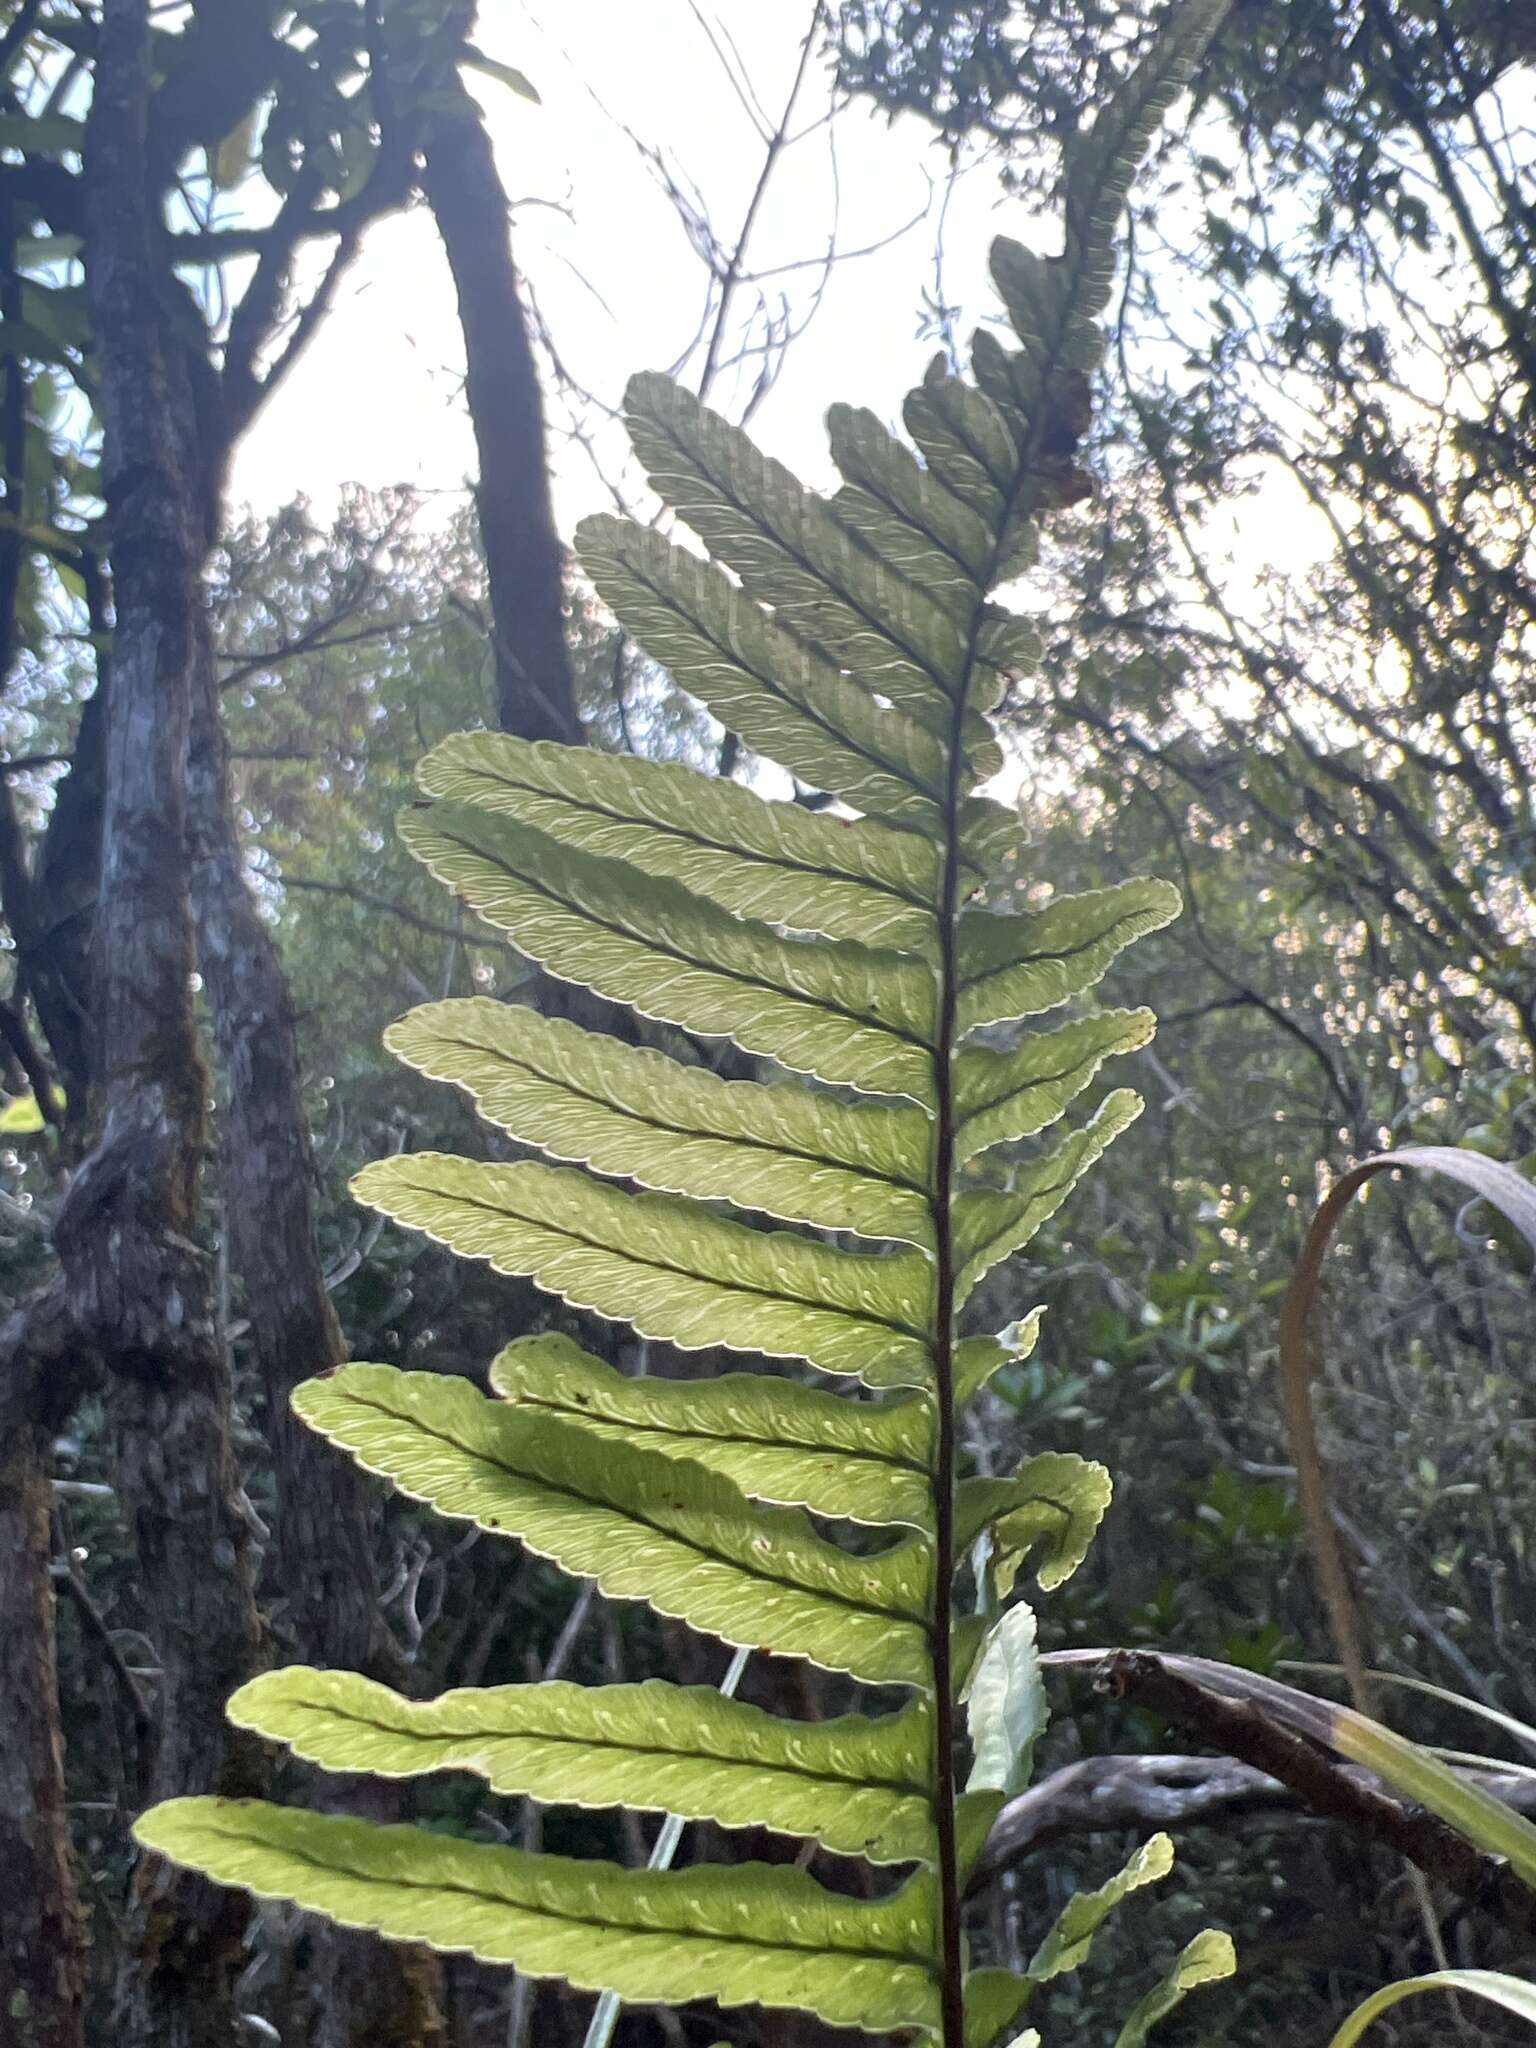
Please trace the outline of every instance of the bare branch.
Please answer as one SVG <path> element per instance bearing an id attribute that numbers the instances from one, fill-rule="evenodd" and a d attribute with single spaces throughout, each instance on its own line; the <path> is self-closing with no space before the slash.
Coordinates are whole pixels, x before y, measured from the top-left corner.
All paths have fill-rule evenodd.
<path id="1" fill-rule="evenodd" d="M 758 214 L 779 157 L 785 146 L 794 110 L 823 18 L 823 0 L 814 0 L 810 24 L 802 44 L 796 71 L 776 129 L 768 138 L 758 178 L 721 281 L 721 297 L 699 381 L 699 396 L 707 396 L 716 375 L 729 316 Z"/>
<path id="2" fill-rule="evenodd" d="M 434 937 L 461 938 L 472 946 L 490 948 L 507 954 L 526 966 L 526 957 L 506 940 L 478 932 L 461 934 L 452 926 L 426 917 L 397 902 L 347 883 L 336 883 L 284 872 L 274 877 L 285 890 L 294 889 L 345 898 L 365 907 L 393 917 L 412 928 Z"/>
<path id="3" fill-rule="evenodd" d="M 1234 1697 L 1214 1689 L 1169 1660 L 1140 1651 L 1108 1651 L 1095 1671 L 1095 1688 L 1156 1713 L 1198 1740 L 1286 1784 L 1311 1813 L 1340 1822 L 1364 1838 L 1394 1849 L 1425 1874 L 1485 1908 L 1513 1930 L 1527 1937 L 1536 1929 L 1536 1896 L 1501 1859 L 1487 1855 L 1437 1816 L 1397 1801 L 1373 1778 L 1350 1773 L 1296 1728 L 1282 1724 L 1255 1696 Z"/>
<path id="4" fill-rule="evenodd" d="M 1229 1829 L 1253 1820 L 1269 1825 L 1303 1822 L 1317 1817 L 1307 1803 L 1277 1777 L 1231 1757 L 1210 1758 L 1160 1754 L 1088 1758 L 1046 1776 L 1002 1809 L 972 1876 L 971 1889 L 976 1893 L 1006 1870 L 1065 1838 L 1110 1832 L 1207 1827 Z M 1536 1813 L 1536 1778 L 1493 1771 L 1468 1771 L 1467 1780 L 1521 1812 Z M 1368 1788 L 1368 1774 L 1353 1766 L 1341 1768 L 1340 1776 Z"/>

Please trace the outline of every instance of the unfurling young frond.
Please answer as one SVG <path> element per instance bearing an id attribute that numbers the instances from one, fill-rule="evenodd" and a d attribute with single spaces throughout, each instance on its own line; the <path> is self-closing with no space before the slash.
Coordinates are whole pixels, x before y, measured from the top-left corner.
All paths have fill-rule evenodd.
<path id="1" fill-rule="evenodd" d="M 406 1776 L 453 1767 L 508 1795 L 771 1829 L 881 1867 L 873 1900 L 842 1897 L 799 1868 L 752 1864 L 648 1873 L 245 1801 L 178 1799 L 142 1818 L 140 1842 L 221 1880 L 359 1925 L 640 2000 L 806 2008 L 829 2022 L 971 2048 L 1014 2039 L 1033 1987 L 1078 1963 L 1118 1898 L 1167 1870 L 1167 1844 L 1150 1843 L 1112 1883 L 1071 1901 L 1023 1975 L 969 1966 L 960 1910 L 968 1873 L 1001 1803 L 1025 1782 L 1044 1711 L 1032 1613 L 1010 1596 L 1026 1571 L 1047 1591 L 1077 1567 L 1109 1499 L 1103 1468 L 1052 1452 L 1001 1478 L 960 1476 L 959 1410 L 1034 1335 L 1035 1317 L 1004 1342 L 969 1327 L 982 1278 L 1026 1244 L 1140 1105 L 1127 1090 L 1024 1164 L 997 1153 L 1047 1129 L 1113 1057 L 1147 1041 L 1145 1011 L 1089 1011 L 1037 1024 L 1089 994 L 1123 947 L 1175 915 L 1175 891 L 1144 880 L 1010 914 L 976 901 L 1016 822 L 983 788 L 1002 760 L 988 717 L 1031 656 L 1030 629 L 992 595 L 1030 565 L 1042 516 L 1083 493 L 1073 460 L 1113 274 L 1117 218 L 1147 139 L 1197 62 L 1225 0 L 1184 0 L 1144 64 L 1067 151 L 1064 254 L 1048 260 L 1000 242 L 992 263 L 1016 343 L 978 336 L 971 382 L 935 370 L 906 403 L 906 442 L 866 412 L 835 407 L 829 422 L 841 488 L 818 496 L 667 378 L 638 376 L 628 390 L 629 432 L 652 483 L 708 554 L 613 517 L 587 520 L 577 537 L 586 573 L 632 637 L 744 743 L 832 801 L 816 811 L 670 765 L 481 733 L 452 738 L 428 757 L 403 836 L 432 871 L 546 972 L 665 1025 L 775 1062 L 778 1078 L 737 1081 L 527 1008 L 469 999 L 417 1009 L 388 1035 L 401 1060 L 467 1091 L 486 1120 L 547 1157 L 503 1165 L 416 1154 L 367 1167 L 356 1190 L 394 1220 L 650 1338 L 778 1363 L 695 1381 L 626 1377 L 561 1335 L 519 1339 L 494 1362 L 489 1396 L 460 1380 L 358 1363 L 299 1390 L 303 1419 L 405 1493 L 731 1645 L 796 1658 L 895 1692 L 866 1713 L 806 1725 L 694 1687 L 529 1683 L 412 1702 L 360 1677 L 292 1668 L 254 1681 L 230 1703 L 234 1718 L 324 1769 Z M 1186 1987 L 1231 1966 L 1223 1937 L 1202 1937 L 1126 2025 L 1133 2044 Z"/>

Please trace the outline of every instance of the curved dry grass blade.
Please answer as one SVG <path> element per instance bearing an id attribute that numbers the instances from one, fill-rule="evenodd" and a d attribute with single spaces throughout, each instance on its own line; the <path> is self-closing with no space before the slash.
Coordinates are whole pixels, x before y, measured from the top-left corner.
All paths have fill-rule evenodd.
<path id="1" fill-rule="evenodd" d="M 1536 1727 L 1479 1700 L 1411 1674 L 1396 1673 L 1381 1669 L 1370 1669 L 1365 1675 L 1373 1685 L 1410 1690 L 1472 1715 L 1500 1729 L 1521 1745 L 1536 1753 Z M 1338 1664 L 1284 1660 L 1276 1668 L 1306 1675 L 1345 1676 L 1344 1668 Z M 1492 1759 L 1494 1767 L 1503 1767 L 1504 1760 Z M 1511 1771 L 1527 1768 L 1510 1764 Z"/>
<path id="2" fill-rule="evenodd" d="M 1330 1628 L 1356 1706 L 1366 1712 L 1374 1699 L 1366 1665 L 1358 1602 L 1331 1517 L 1326 1469 L 1317 1440 L 1311 1392 L 1317 1363 L 1308 1327 L 1323 1263 L 1337 1224 L 1358 1191 L 1379 1174 L 1405 1170 L 1444 1175 L 1496 1209 L 1536 1249 L 1536 1188 L 1509 1166 L 1461 1147 L 1410 1147 L 1366 1158 L 1338 1179 L 1314 1216 L 1281 1309 L 1279 1373 L 1282 1406 L 1297 1468 L 1299 1501 Z"/>
<path id="3" fill-rule="evenodd" d="M 1329 2048 L 1353 2048 L 1380 2015 L 1406 1998 L 1433 1991 L 1476 1996 L 1497 2005 L 1515 2016 L 1536 2024 L 1536 1986 L 1502 1973 L 1469 1969 L 1452 1969 L 1433 1972 L 1384 1987 L 1361 2004 L 1332 2038 Z"/>

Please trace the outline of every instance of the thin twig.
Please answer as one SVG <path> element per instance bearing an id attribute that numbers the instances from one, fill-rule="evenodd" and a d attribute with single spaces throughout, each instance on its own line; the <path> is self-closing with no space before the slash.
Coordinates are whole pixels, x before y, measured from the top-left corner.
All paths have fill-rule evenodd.
<path id="1" fill-rule="evenodd" d="M 609 2048 L 621 2005 L 620 1999 L 613 1992 L 604 1992 L 599 2000 L 584 2040 L 584 2048 Z M 681 1841 L 686 1821 L 676 1815 L 668 1815 L 654 1845 L 647 1867 L 654 1872 L 664 1871 L 671 1867 Z M 719 1687 L 720 1696 L 728 1699 L 734 1697 L 746 1669 L 751 1653 L 747 1647 L 738 1647 Z"/>
<path id="2" fill-rule="evenodd" d="M 777 161 L 784 148 L 794 107 L 799 95 L 823 18 L 823 0 L 815 0 L 810 25 L 803 42 L 793 81 L 776 129 L 768 139 L 759 175 L 721 281 L 721 298 L 699 382 L 699 397 L 707 396 L 716 375 L 732 303 L 741 278 L 746 254 L 758 214 Z"/>
<path id="3" fill-rule="evenodd" d="M 55 1583 L 69 1593 L 79 1613 L 85 1633 L 93 1639 L 117 1682 L 127 1706 L 134 1739 L 133 1782 L 128 1790 L 136 1805 L 142 1804 L 148 1788 L 156 1738 L 155 1717 L 138 1677 L 125 1661 L 112 1630 L 89 1591 L 72 1556 L 67 1552 L 50 1567 Z"/>

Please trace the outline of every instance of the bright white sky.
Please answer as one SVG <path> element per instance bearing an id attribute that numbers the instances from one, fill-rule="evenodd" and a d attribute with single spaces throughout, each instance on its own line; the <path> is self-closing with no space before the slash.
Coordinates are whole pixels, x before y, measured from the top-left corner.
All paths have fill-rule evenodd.
<path id="1" fill-rule="evenodd" d="M 761 167 L 763 148 L 687 0 L 531 0 L 527 7 L 483 0 L 481 47 L 531 76 L 544 102 L 534 108 L 490 80 L 478 80 L 508 190 L 519 203 L 513 220 L 514 246 L 570 373 L 610 404 L 633 369 L 671 366 L 699 328 L 706 275 L 658 181 L 625 131 L 663 151 L 673 174 L 702 192 L 720 239 L 732 244 Z M 460 494 L 473 464 L 452 285 L 429 215 L 421 209 L 375 227 L 311 350 L 250 435 L 235 464 L 232 496 L 267 511 L 303 492 L 323 516 L 343 483 L 410 484 L 429 494 Z M 845 397 L 892 416 L 936 344 L 917 335 L 920 295 L 934 285 L 933 255 L 948 161 L 925 124 L 909 119 L 893 127 L 859 103 L 838 120 L 835 176 L 824 126 L 781 159 L 753 235 L 751 269 L 822 256 L 838 213 L 837 246 L 855 251 L 921 216 L 891 247 L 835 267 L 810 333 L 790 349 L 782 378 L 753 420 L 754 434 L 813 483 L 826 478 L 818 423 L 829 402 Z M 703 17 L 728 29 L 774 125 L 789 89 L 810 15 L 808 0 L 701 0 Z M 1030 237 L 1024 207 L 1000 205 L 995 175 L 981 168 L 959 182 L 945 220 L 945 294 L 977 314 L 991 310 L 984 250 L 998 230 Z M 553 446 L 559 526 L 567 534 L 583 512 L 610 504 L 587 453 L 557 435 Z M 812 126 L 827 109 L 828 74 L 818 58 L 805 79 L 794 128 Z M 819 264 L 765 284 L 804 309 Z M 723 378 L 713 402 L 734 413 L 740 394 Z M 611 470 L 623 445 L 614 435 L 602 451 Z M 551 428 L 559 429 L 565 409 L 551 397 Z"/>

